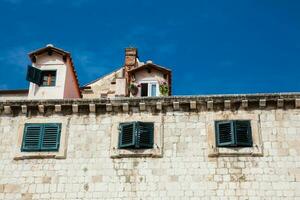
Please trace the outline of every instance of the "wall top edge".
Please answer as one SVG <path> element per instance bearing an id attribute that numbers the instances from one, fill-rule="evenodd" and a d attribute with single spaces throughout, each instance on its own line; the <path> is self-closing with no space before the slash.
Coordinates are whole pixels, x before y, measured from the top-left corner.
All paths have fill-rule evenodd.
<path id="1" fill-rule="evenodd" d="M 279 99 L 289 101 L 297 99 L 300 99 L 300 93 L 268 93 L 266 94 L 238 94 L 234 95 L 230 94 L 222 95 L 206 95 L 184 96 L 180 96 L 158 97 L 122 97 L 108 98 L 86 99 L 54 99 L 48 100 L 44 99 L 36 100 L 30 100 L 26 99 L 22 100 L 0 100 L 0 105 L 26 105 L 43 104 L 47 105 L 48 104 L 52 105 L 55 104 L 65 105 L 74 104 L 110 104 L 129 103 L 133 103 L 131 104 L 143 102 L 150 104 L 156 104 L 157 102 L 172 103 L 170 102 L 188 103 L 191 101 L 204 101 L 222 102 L 224 101 L 239 102 L 243 100 L 254 101 L 266 100 L 267 101 L 275 101 Z"/>

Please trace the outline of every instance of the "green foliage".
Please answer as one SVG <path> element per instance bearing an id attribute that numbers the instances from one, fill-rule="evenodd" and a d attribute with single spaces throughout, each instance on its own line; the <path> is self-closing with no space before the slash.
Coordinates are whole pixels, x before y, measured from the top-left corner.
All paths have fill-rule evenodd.
<path id="1" fill-rule="evenodd" d="M 169 93 L 169 85 L 165 82 L 163 82 L 159 84 L 159 88 L 160 92 L 163 96 L 167 96 Z"/>

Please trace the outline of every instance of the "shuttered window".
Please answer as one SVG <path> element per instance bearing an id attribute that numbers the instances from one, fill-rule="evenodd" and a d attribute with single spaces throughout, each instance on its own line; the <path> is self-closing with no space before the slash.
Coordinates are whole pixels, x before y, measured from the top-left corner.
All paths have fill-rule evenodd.
<path id="1" fill-rule="evenodd" d="M 235 120 L 233 121 L 217 121 L 215 122 L 216 134 L 216 143 L 218 147 L 252 147 L 252 140 L 251 125 L 250 121 L 246 120 Z"/>
<path id="2" fill-rule="evenodd" d="M 40 86 L 42 83 L 42 72 L 41 70 L 31 66 L 32 65 L 28 65 L 26 80 L 30 82 L 34 83 Z"/>
<path id="3" fill-rule="evenodd" d="M 51 70 L 43 71 L 30 65 L 28 65 L 26 80 L 30 82 L 34 83 L 40 86 L 55 86 L 56 84 L 56 72 L 55 70 Z"/>
<path id="4" fill-rule="evenodd" d="M 61 128 L 61 124 L 53 123 L 49 123 L 47 124 L 25 124 L 22 146 L 21 151 L 25 152 L 46 151 L 58 151 L 59 147 Z"/>
<path id="5" fill-rule="evenodd" d="M 126 123 L 121 123 L 119 126 L 119 148 L 122 149 L 142 149 L 153 148 L 154 127 L 154 123 L 148 122 L 130 122 Z"/>

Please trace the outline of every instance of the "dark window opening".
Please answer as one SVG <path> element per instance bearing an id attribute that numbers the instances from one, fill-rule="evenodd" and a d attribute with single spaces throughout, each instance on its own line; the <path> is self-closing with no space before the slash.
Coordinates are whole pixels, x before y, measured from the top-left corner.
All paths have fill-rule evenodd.
<path id="1" fill-rule="evenodd" d="M 148 83 L 141 83 L 141 96 L 148 96 Z"/>

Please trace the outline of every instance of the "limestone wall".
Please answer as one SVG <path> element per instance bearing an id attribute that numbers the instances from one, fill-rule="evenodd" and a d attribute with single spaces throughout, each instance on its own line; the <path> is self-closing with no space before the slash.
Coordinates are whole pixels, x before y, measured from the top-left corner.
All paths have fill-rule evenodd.
<path id="1" fill-rule="evenodd" d="M 123 69 L 124 68 L 121 68 L 109 74 L 104 76 L 92 83 L 87 85 L 88 87 L 92 87 L 90 89 L 86 89 L 82 91 L 82 96 L 84 99 L 88 99 L 99 98 L 103 96 L 106 97 L 114 97 L 116 92 L 116 79 L 122 77 Z"/>
<path id="2" fill-rule="evenodd" d="M 296 108 L 290 109 L 271 108 L 266 109 L 197 111 L 169 108 L 161 112 L 157 112 L 146 108 L 145 112 L 134 108 L 124 112 L 95 112 L 90 105 L 90 112 L 84 112 L 84 107 L 76 113 L 73 106 L 73 113 L 63 112 L 56 108 L 56 112 L 45 111 L 43 114 L 32 111 L 22 112 L 27 114 L 3 112 L 0 117 L 0 199 L 132 199 L 140 200 L 151 199 L 241 199 L 300 199 L 300 109 Z M 258 119 L 259 129 L 262 145 L 262 155 L 255 156 L 248 154 L 209 157 L 210 150 L 208 134 L 209 134 L 208 125 L 215 116 L 222 116 L 226 119 L 233 117 L 239 118 L 252 115 Z M 131 157 L 111 158 L 112 137 L 115 125 L 122 121 L 129 121 L 135 119 L 145 120 L 150 119 L 162 124 L 162 157 Z M 60 121 L 66 126 L 66 158 L 62 159 L 44 158 L 14 160 L 19 147 L 18 140 L 20 128 L 24 122 L 37 119 Z"/>
<path id="3" fill-rule="evenodd" d="M 0 101 L 11 100 L 26 100 L 28 97 L 28 93 L 24 93 L 22 94 L 0 94 Z"/>

